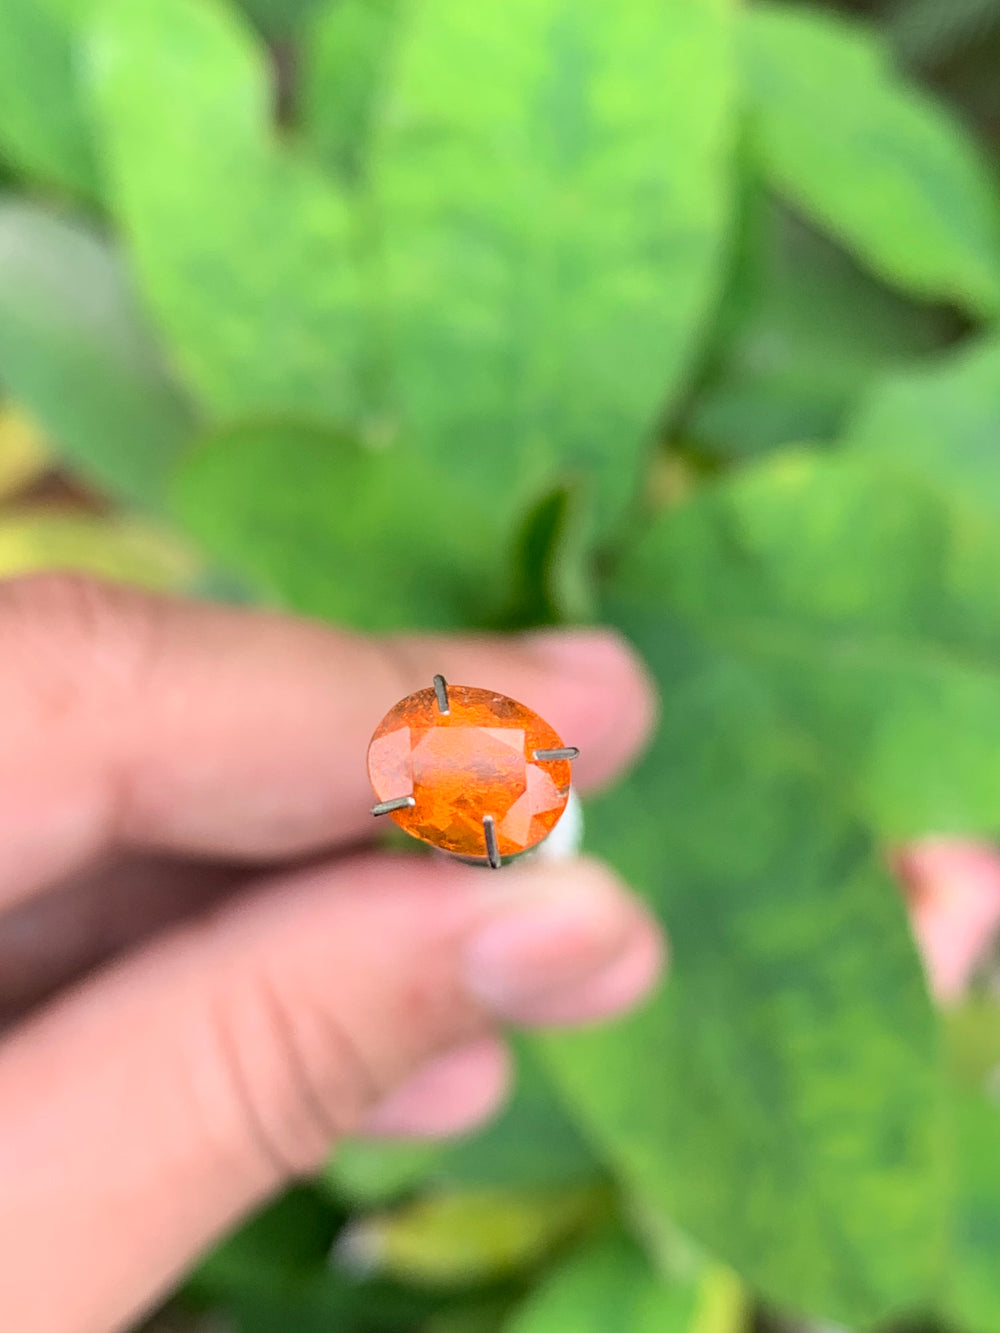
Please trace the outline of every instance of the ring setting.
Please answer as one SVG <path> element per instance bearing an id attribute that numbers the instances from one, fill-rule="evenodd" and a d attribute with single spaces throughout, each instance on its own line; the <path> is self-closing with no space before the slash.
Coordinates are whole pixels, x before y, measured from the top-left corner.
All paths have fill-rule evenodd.
<path id="1" fill-rule="evenodd" d="M 400 699 L 377 727 L 368 749 L 368 771 L 377 800 L 371 814 L 391 817 L 407 834 L 455 855 L 500 869 L 504 858 L 530 850 L 544 840 L 561 818 L 569 798 L 576 747 L 566 746 L 552 727 L 530 709 L 507 696 L 479 688 L 450 685 L 438 674 L 431 686 Z"/>

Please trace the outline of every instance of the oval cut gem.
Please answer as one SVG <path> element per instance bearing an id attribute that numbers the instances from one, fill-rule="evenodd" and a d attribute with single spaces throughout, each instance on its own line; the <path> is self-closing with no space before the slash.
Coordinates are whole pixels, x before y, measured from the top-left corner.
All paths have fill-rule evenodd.
<path id="1" fill-rule="evenodd" d="M 447 686 L 448 713 L 440 712 L 434 689 L 421 690 L 404 698 L 388 713 L 374 733 L 368 752 L 368 769 L 373 788 L 380 802 L 413 795 L 415 805 L 392 811 L 390 816 L 408 833 L 444 850 L 468 857 L 486 857 L 483 816 L 493 815 L 500 856 L 520 853 L 536 845 L 552 830 L 566 806 L 572 777 L 569 759 L 534 760 L 534 753 L 564 747 L 557 733 L 533 711 L 506 696 L 475 687 Z"/>

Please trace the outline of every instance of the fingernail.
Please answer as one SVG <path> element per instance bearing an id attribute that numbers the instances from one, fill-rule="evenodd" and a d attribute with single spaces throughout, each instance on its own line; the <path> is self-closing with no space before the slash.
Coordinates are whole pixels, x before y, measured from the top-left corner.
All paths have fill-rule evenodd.
<path id="1" fill-rule="evenodd" d="M 569 1023 L 588 1020 L 622 1010 L 640 997 L 653 984 L 662 954 L 658 930 L 641 907 L 604 868 L 593 862 L 578 861 L 545 867 L 542 891 L 519 893 L 504 913 L 483 925 L 467 945 L 464 961 L 464 978 L 468 991 L 483 1005 L 502 1018 L 530 1024 Z"/>
<path id="2" fill-rule="evenodd" d="M 378 1137 L 437 1139 L 472 1130 L 497 1110 L 509 1088 L 510 1064 L 508 1052 L 495 1036 L 476 1040 L 434 1057 L 421 1066 L 370 1111 L 359 1131 L 363 1136 Z"/>

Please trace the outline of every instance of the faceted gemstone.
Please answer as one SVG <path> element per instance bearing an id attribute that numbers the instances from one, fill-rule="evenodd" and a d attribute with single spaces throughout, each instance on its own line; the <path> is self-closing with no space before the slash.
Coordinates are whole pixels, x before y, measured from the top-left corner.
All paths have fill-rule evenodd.
<path id="1" fill-rule="evenodd" d="M 510 698 L 487 690 L 448 684 L 449 713 L 441 714 L 433 688 L 424 689 L 404 698 L 386 715 L 374 734 L 368 752 L 369 775 L 379 802 L 412 795 L 416 804 L 390 813 L 392 818 L 409 834 L 450 852 L 470 857 L 486 857 L 483 816 L 493 815 L 500 855 L 512 855 L 538 844 L 552 829 L 565 809 L 572 777 L 569 760 L 533 760 L 534 751 L 563 748 L 558 734 L 534 712 Z"/>

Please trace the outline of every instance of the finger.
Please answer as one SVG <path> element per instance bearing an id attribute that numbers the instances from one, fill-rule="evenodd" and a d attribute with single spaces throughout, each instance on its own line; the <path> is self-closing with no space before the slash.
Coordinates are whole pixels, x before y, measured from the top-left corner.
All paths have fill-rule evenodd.
<path id="1" fill-rule="evenodd" d="M 923 956 L 932 991 L 940 1001 L 949 1002 L 960 998 L 977 966 L 983 961 L 1000 929 L 1000 853 L 991 846 L 955 839 L 929 838 L 909 845 L 896 856 L 896 864 L 909 900 L 915 934 Z"/>
<path id="2" fill-rule="evenodd" d="M 373 855 L 285 878 L 227 905 L 204 924 L 174 932 L 17 1028 L 0 1052 L 0 1235 L 6 1275 L 0 1293 L 0 1325 L 28 1333 L 104 1333 L 129 1321 L 172 1282 L 206 1244 L 296 1173 L 314 1169 L 337 1137 L 380 1122 L 401 1127 L 398 1088 L 422 1066 L 426 1102 L 429 1059 L 485 1036 L 502 1019 L 545 1025 L 605 1016 L 638 999 L 653 983 L 661 955 L 657 932 L 641 907 L 601 866 L 586 862 L 514 866 L 500 874 L 416 858 Z M 488 1106 L 498 1091 L 496 1064 L 484 1059 L 475 1085 L 463 1087 L 466 1105 Z M 53 1253 L 60 1255 L 60 1284 L 49 1281 Z M 428 1125 L 412 1102 L 408 1112 L 415 1130 Z"/>
<path id="3" fill-rule="evenodd" d="M 576 775 L 584 786 L 609 779 L 645 737 L 654 706 L 643 672 L 621 639 L 607 631 L 546 632 L 535 636 L 369 640 L 286 617 L 153 597 L 74 578 L 44 576 L 0 584 L 0 725 L 5 742 L 0 769 L 0 834 L 6 852 L 0 874 L 0 902 L 60 877 L 113 843 L 190 854 L 268 858 L 303 853 L 371 834 L 365 755 L 371 732 L 391 705 L 441 672 L 457 683 L 481 684 L 516 697 L 546 717 L 582 753 Z"/>
<path id="4" fill-rule="evenodd" d="M 105 857 L 39 895 L 16 903 L 0 916 L 0 1028 L 7 1025 L 29 1009 L 118 954 L 187 917 L 193 916 L 224 896 L 246 887 L 249 872 L 246 866 L 140 853 Z"/>
<path id="5" fill-rule="evenodd" d="M 359 1128 L 360 1135 L 371 1138 L 442 1138 L 472 1130 L 495 1112 L 504 1100 L 509 1088 L 511 1069 L 509 1052 L 498 1038 L 491 1036 L 479 1039 L 434 1057 L 408 1077 L 401 1086 L 388 1094 L 365 1118 Z"/>

